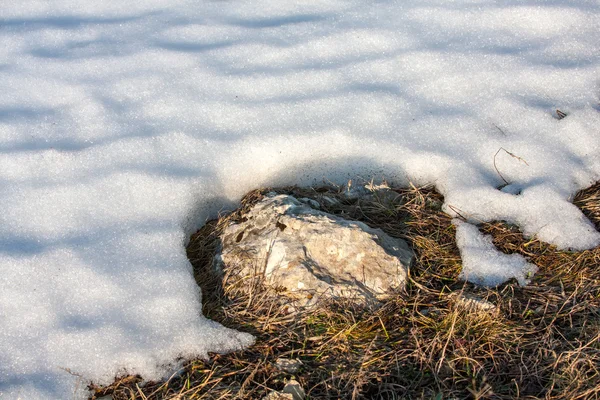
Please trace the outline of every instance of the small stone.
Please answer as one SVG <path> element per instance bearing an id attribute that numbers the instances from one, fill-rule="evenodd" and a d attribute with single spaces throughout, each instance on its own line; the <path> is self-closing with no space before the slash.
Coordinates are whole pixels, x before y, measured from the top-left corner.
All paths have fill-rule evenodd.
<path id="1" fill-rule="evenodd" d="M 387 183 L 383 182 L 380 184 L 376 184 L 372 181 L 362 186 L 354 186 L 350 187 L 345 191 L 343 193 L 346 198 L 350 200 L 360 200 L 370 202 L 376 202 L 387 205 L 393 205 L 401 195 L 391 189 Z"/>
<path id="2" fill-rule="evenodd" d="M 344 197 L 349 200 L 355 200 L 361 198 L 365 198 L 365 197 L 370 195 L 371 193 L 366 187 L 362 186 L 354 186 L 350 188 L 349 188 L 343 192 Z"/>
<path id="3" fill-rule="evenodd" d="M 293 395 L 289 393 L 283 393 L 275 391 L 271 391 L 267 396 L 263 397 L 263 399 L 261 400 L 295 400 Z"/>
<path id="4" fill-rule="evenodd" d="M 297 381 L 292 379 L 288 381 L 285 385 L 283 390 L 281 391 L 285 394 L 290 394 L 293 396 L 293 400 L 304 400 L 305 396 L 306 396 L 305 392 L 301 386 Z"/>
<path id="5" fill-rule="evenodd" d="M 288 373 L 292 374 L 296 373 L 303 364 L 300 360 L 296 359 L 278 358 L 275 363 L 275 367 L 280 370 Z"/>

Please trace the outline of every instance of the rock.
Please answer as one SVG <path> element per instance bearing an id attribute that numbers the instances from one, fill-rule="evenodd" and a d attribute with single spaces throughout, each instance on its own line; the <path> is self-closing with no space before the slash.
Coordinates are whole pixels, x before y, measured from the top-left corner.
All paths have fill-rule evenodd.
<path id="1" fill-rule="evenodd" d="M 292 374 L 296 373 L 303 364 L 300 360 L 296 359 L 278 358 L 275 363 L 275 367 L 280 370 Z"/>
<path id="2" fill-rule="evenodd" d="M 290 394 L 292 395 L 294 400 L 303 400 L 306 396 L 305 392 L 299 383 L 295 380 L 291 379 L 285 385 L 283 390 L 282 391 L 283 394 Z"/>
<path id="3" fill-rule="evenodd" d="M 280 392 L 276 391 L 272 391 L 266 396 L 261 400 L 303 400 L 306 396 L 305 392 L 297 380 L 292 379 L 287 381 L 282 391 Z"/>
<path id="4" fill-rule="evenodd" d="M 355 186 L 349 186 L 343 193 L 344 197 L 350 200 L 359 200 L 369 202 L 376 202 L 384 205 L 389 206 L 397 202 L 401 195 L 391 189 L 387 183 L 383 182 L 379 184 L 374 183 L 374 181 L 371 181 L 366 184 Z"/>
<path id="5" fill-rule="evenodd" d="M 367 301 L 383 297 L 395 289 L 403 289 L 407 275 L 407 269 L 413 258 L 413 254 L 404 240 L 390 237 L 379 229 L 374 229 L 361 222 L 348 220 L 314 209 L 291 196 L 271 193 L 249 210 L 240 223 L 233 223 L 226 227 L 221 237 L 221 251 L 214 257 L 217 266 L 240 279 L 246 279 L 255 277 L 264 278 L 265 283 L 280 289 L 302 306 L 314 305 L 321 297 L 344 297 Z"/>
<path id="6" fill-rule="evenodd" d="M 288 393 L 284 393 L 275 391 L 271 391 L 267 396 L 263 397 L 263 399 L 261 400 L 294 400 L 294 396 L 292 394 Z"/>
<path id="7" fill-rule="evenodd" d="M 370 195 L 372 192 L 368 190 L 365 186 L 360 185 L 358 186 L 348 186 L 346 190 L 343 191 L 343 195 L 346 199 L 351 200 L 356 200 L 360 198 L 364 198 Z"/>

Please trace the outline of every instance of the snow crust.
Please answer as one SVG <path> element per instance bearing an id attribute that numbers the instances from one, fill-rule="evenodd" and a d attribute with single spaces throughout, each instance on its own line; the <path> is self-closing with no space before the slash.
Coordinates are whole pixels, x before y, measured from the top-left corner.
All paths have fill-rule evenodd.
<path id="1" fill-rule="evenodd" d="M 0 9 L 0 320 L 0 397 L 8 399 L 85 398 L 87 382 L 109 383 L 116 374 L 127 372 L 154 379 L 174 371 L 179 358 L 233 350 L 251 344 L 251 337 L 210 322 L 201 315 L 200 298 L 184 248 L 189 234 L 221 209 L 232 209 L 243 193 L 260 186 L 292 184 L 306 185 L 326 179 L 339 184 L 353 177 L 384 177 L 396 184 L 434 184 L 445 196 L 444 210 L 474 222 L 501 219 L 519 225 L 525 233 L 563 248 L 584 249 L 600 245 L 600 235 L 570 201 L 572 194 L 600 179 L 600 116 L 598 104 L 600 68 L 600 6 L 596 0 L 548 1 L 524 0 L 320 1 L 203 2 L 174 0 L 127 2 L 25 0 L 5 3 Z M 503 273 L 486 239 L 476 236 L 472 226 L 457 225 L 464 257 L 492 266 L 477 279 L 485 281 Z M 569 115 L 560 121 L 553 115 L 557 107 Z"/>

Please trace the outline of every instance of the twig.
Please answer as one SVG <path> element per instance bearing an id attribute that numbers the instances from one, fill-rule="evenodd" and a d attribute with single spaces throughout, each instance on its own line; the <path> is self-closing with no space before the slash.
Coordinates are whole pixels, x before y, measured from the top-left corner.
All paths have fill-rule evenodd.
<path id="1" fill-rule="evenodd" d="M 453 211 L 465 222 L 469 221 L 468 220 L 468 218 L 461 214 L 458 210 L 463 211 L 458 208 L 452 205 L 448 205 L 448 209 L 449 208 Z"/>
<path id="2" fill-rule="evenodd" d="M 509 183 L 503 176 L 498 169 L 496 163 L 496 158 L 497 156 L 502 150 L 512 157 L 515 158 L 520 161 L 525 163 L 528 167 L 530 165 L 522 158 L 507 150 L 502 147 L 501 146 L 495 154 L 493 160 L 493 164 L 496 171 L 503 181 L 508 185 Z"/>
<path id="3" fill-rule="evenodd" d="M 507 134 L 497 125 L 493 123 L 493 126 L 505 136 L 507 136 Z"/>

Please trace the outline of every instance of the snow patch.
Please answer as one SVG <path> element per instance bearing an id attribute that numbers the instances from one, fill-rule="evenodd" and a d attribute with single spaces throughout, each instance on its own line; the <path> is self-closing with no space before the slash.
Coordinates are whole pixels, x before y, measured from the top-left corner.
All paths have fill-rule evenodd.
<path id="1" fill-rule="evenodd" d="M 456 235 L 457 245 L 460 251 L 463 267 L 460 275 L 461 279 L 480 285 L 491 287 L 497 286 L 513 278 L 517 280 L 520 285 L 526 285 L 537 270 L 536 266 L 526 261 L 524 257 L 518 254 L 505 254 L 497 250 L 493 244 L 491 236 L 482 234 L 476 226 L 453 218 L 452 222 L 456 228 Z"/>

